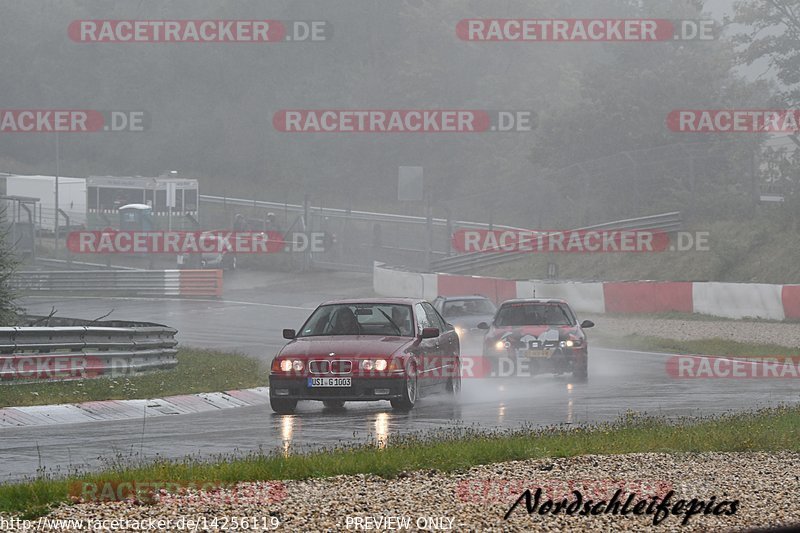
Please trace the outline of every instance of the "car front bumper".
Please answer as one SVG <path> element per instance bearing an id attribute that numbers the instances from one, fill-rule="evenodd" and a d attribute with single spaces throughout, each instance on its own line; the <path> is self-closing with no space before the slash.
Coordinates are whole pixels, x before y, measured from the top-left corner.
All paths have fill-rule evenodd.
<path id="1" fill-rule="evenodd" d="M 270 375 L 270 397 L 275 398 L 297 400 L 322 400 L 359 401 L 389 400 L 402 397 L 406 385 L 404 377 L 382 378 L 375 378 L 351 377 L 351 387 L 308 387 L 308 377 L 289 377 L 277 375 Z"/>
<path id="2" fill-rule="evenodd" d="M 579 364 L 587 359 L 587 349 L 578 349 L 560 348 L 545 357 L 529 357 L 524 349 L 513 349 L 501 352 L 497 351 L 490 352 L 484 356 L 486 369 L 490 377 L 504 377 L 533 375 L 547 373 L 560 373 L 573 372 Z"/>

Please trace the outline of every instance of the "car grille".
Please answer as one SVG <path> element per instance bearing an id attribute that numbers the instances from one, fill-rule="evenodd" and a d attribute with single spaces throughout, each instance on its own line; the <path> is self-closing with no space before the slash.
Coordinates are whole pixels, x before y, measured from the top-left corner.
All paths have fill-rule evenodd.
<path id="1" fill-rule="evenodd" d="M 352 370 L 352 362 L 348 360 L 335 360 L 330 362 L 330 372 L 333 374 L 349 374 Z"/>
<path id="2" fill-rule="evenodd" d="M 312 360 L 309 364 L 309 372 L 316 375 L 327 374 L 343 375 L 351 373 L 352 369 L 352 362 L 348 360 Z"/>
<path id="3" fill-rule="evenodd" d="M 314 360 L 309 363 L 309 369 L 310 373 L 315 374 L 325 374 L 329 373 L 330 366 L 328 361 L 324 360 Z"/>

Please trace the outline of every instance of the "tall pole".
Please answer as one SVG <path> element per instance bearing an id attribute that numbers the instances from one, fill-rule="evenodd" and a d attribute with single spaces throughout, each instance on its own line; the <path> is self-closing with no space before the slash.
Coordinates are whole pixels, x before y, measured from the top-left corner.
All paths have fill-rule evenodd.
<path id="1" fill-rule="evenodd" d="M 60 144 L 58 131 L 56 133 L 56 163 L 55 186 L 55 199 L 54 197 L 55 205 L 54 214 L 55 226 L 54 230 L 55 238 L 55 250 L 56 256 L 58 256 L 59 242 L 59 238 L 60 236 L 58 220 L 59 208 L 59 185 L 60 163 Z"/>
<path id="2" fill-rule="evenodd" d="M 432 192 L 428 191 L 426 200 L 426 230 L 427 236 L 426 240 L 425 255 L 426 267 L 430 272 L 432 260 L 433 236 L 432 213 L 432 204 L 431 200 Z"/>
<path id="3" fill-rule="evenodd" d="M 303 232 L 305 235 L 305 242 L 310 243 L 309 226 L 309 194 L 305 192 L 303 202 Z M 308 246 L 307 249 L 302 252 L 302 271 L 305 272 L 310 268 L 310 258 L 309 256 L 310 250 Z"/>

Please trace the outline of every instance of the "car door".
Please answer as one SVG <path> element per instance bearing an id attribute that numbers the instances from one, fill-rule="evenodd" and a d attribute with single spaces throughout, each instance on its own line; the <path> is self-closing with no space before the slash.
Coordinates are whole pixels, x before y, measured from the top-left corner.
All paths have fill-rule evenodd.
<path id="1" fill-rule="evenodd" d="M 421 305 L 426 312 L 431 326 L 439 329 L 438 348 L 434 359 L 430 361 L 432 373 L 435 377 L 434 381 L 440 386 L 444 386 L 448 381 L 453 371 L 454 357 L 452 355 L 458 351 L 457 336 L 455 332 L 432 306 L 426 302 Z"/>
<path id="2" fill-rule="evenodd" d="M 435 387 L 437 384 L 435 373 L 437 364 L 435 363 L 441 354 L 440 337 L 427 339 L 421 339 L 419 347 L 418 356 L 419 380 L 418 384 L 420 388 L 429 391 L 431 387 Z M 417 329 L 419 335 L 425 327 L 437 327 L 431 323 L 428 313 L 422 304 L 416 304 L 414 309 Z"/>
<path id="3" fill-rule="evenodd" d="M 433 308 L 427 308 L 431 321 L 436 323 L 435 327 L 439 328 L 442 339 L 441 344 L 443 347 L 443 356 L 458 356 L 460 353 L 459 338 L 453 325 L 448 322 L 443 316 L 440 310 Z"/>

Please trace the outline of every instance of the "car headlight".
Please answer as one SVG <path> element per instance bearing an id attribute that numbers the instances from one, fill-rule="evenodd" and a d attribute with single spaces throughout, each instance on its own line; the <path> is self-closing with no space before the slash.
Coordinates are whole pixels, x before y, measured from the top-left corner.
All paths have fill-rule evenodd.
<path id="1" fill-rule="evenodd" d="M 296 360 L 292 362 L 292 367 L 294 371 L 298 372 L 302 371 L 304 366 L 302 361 L 298 360 Z"/>
<path id="2" fill-rule="evenodd" d="M 495 349 L 499 351 L 505 350 L 509 348 L 511 344 L 507 341 L 505 341 L 500 340 L 495 343 Z"/>
<path id="3" fill-rule="evenodd" d="M 569 339 L 571 340 L 562 341 L 560 342 L 560 346 L 569 348 L 576 347 L 580 347 L 582 341 L 578 340 L 573 340 Z"/>
<path id="4" fill-rule="evenodd" d="M 378 371 L 382 371 L 386 370 L 388 366 L 388 362 L 384 359 L 376 359 L 374 360 L 362 360 L 360 364 L 360 369 L 362 370 L 369 371 L 374 370 Z"/>
<path id="5" fill-rule="evenodd" d="M 288 372 L 292 371 L 292 361 L 287 359 L 280 361 L 280 367 L 281 371 Z"/>

